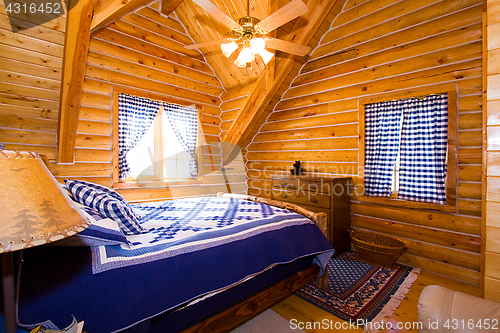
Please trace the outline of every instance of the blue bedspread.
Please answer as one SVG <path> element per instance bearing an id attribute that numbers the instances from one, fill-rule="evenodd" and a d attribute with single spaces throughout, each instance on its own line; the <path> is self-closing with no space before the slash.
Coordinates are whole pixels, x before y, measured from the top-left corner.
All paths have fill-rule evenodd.
<path id="1" fill-rule="evenodd" d="M 332 247 L 317 227 L 310 221 L 299 214 L 262 204 L 234 199 L 209 197 L 133 205 L 143 216 L 139 221 L 150 232 L 127 237 L 132 246 L 105 246 L 90 248 L 65 248 L 44 246 L 26 250 L 20 281 L 19 322 L 29 327 L 50 319 L 56 326 L 65 327 L 73 315 L 79 320 L 85 320 L 85 329 L 89 332 L 111 332 L 118 331 L 173 308 L 179 307 L 204 295 L 225 289 L 280 263 L 288 263 L 298 258 L 315 255 L 315 260 L 323 269 L 333 253 Z"/>

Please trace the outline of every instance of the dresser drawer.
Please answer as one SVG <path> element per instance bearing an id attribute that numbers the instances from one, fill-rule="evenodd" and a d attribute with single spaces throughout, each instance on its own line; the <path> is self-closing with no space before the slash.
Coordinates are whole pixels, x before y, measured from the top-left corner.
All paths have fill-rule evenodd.
<path id="1" fill-rule="evenodd" d="M 297 179 L 279 178 L 273 178 L 272 181 L 272 186 L 273 188 L 290 189 L 296 190 L 298 187 L 298 181 Z"/>
<path id="2" fill-rule="evenodd" d="M 330 183 L 328 182 L 324 183 L 326 182 L 311 180 L 301 180 L 300 183 L 300 190 L 305 191 L 307 191 L 320 194 L 330 194 Z"/>
<path id="3" fill-rule="evenodd" d="M 301 205 L 307 205 L 317 207 L 326 208 L 330 208 L 330 201 L 331 197 L 328 195 L 314 194 L 314 192 L 300 191 L 291 191 L 279 190 L 273 187 L 272 194 L 272 199 L 277 200 L 289 202 Z"/>

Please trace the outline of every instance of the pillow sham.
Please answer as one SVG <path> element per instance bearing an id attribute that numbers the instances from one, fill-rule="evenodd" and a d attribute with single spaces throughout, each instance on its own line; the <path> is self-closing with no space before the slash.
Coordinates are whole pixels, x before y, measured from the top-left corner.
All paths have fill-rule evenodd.
<path id="1" fill-rule="evenodd" d="M 114 190 L 105 186 L 98 184 L 86 181 L 80 180 L 73 180 L 67 179 L 65 180 L 64 180 L 66 185 L 68 186 L 68 183 L 73 184 L 80 184 L 80 185 L 89 187 L 102 192 L 106 193 L 112 197 L 116 198 L 120 201 L 125 205 L 130 207 L 131 208 L 128 202 L 118 193 Z"/>
<path id="2" fill-rule="evenodd" d="M 100 190 L 82 183 L 79 181 L 65 180 L 67 188 L 76 200 L 83 205 L 91 208 L 111 219 L 117 222 L 124 234 L 127 235 L 140 234 L 147 231 L 138 223 L 137 219 L 130 206 L 122 201 Z"/>

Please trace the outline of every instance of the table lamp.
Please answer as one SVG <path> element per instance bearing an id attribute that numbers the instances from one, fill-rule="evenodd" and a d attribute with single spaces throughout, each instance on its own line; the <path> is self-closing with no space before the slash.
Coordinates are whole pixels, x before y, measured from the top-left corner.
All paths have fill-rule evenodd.
<path id="1" fill-rule="evenodd" d="M 5 333 L 16 333 L 15 293 L 12 252 L 19 250 L 52 242 L 75 234 L 90 226 L 83 216 L 74 207 L 69 197 L 63 194 L 56 180 L 36 153 L 0 150 L 0 255 L 2 267 L 2 275 L 5 319 Z"/>

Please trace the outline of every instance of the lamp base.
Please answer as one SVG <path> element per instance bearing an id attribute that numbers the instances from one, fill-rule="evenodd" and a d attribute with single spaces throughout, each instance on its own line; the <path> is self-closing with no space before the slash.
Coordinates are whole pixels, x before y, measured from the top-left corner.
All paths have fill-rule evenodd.
<path id="1" fill-rule="evenodd" d="M 4 304 L 5 333 L 16 333 L 17 329 L 16 319 L 15 298 L 15 288 L 13 270 L 13 255 L 11 251 L 6 253 L 0 254 L 2 272 L 3 294 Z"/>

